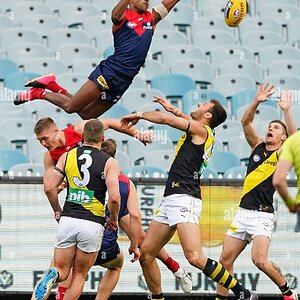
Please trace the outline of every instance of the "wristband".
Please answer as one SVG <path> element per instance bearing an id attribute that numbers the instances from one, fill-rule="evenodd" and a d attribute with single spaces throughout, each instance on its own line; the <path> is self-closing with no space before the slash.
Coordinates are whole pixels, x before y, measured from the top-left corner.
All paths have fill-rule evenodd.
<path id="1" fill-rule="evenodd" d="M 177 107 L 173 112 L 174 115 L 179 116 L 180 112 L 180 111 Z"/>
<path id="2" fill-rule="evenodd" d="M 142 117 L 143 113 L 144 112 L 137 112 L 136 114 L 137 118 L 141 119 L 140 118 Z"/>

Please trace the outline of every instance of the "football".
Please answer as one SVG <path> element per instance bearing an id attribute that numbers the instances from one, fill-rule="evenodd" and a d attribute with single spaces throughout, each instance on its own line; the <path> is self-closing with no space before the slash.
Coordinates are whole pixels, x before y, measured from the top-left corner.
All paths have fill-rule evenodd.
<path id="1" fill-rule="evenodd" d="M 229 0 L 225 8 L 224 12 L 224 16 L 225 22 L 228 26 L 233 27 L 234 27 L 238 26 L 245 16 L 247 11 L 247 4 L 246 0 Z"/>

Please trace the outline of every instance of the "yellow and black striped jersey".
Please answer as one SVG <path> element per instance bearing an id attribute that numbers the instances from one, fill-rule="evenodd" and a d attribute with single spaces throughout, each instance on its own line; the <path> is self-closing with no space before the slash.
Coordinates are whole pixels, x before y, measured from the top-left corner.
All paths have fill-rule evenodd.
<path id="1" fill-rule="evenodd" d="M 174 159 L 170 169 L 164 194 L 164 196 L 175 194 L 188 194 L 201 199 L 200 181 L 200 177 L 207 166 L 209 158 L 210 158 L 214 144 L 214 139 L 215 135 L 213 130 L 208 125 L 204 125 L 208 133 L 205 143 L 197 145 L 192 142 L 192 137 L 189 132 L 185 132 L 180 139 L 177 146 Z"/>
<path id="2" fill-rule="evenodd" d="M 67 179 L 67 194 L 62 215 L 70 217 L 88 220 L 103 224 L 105 223 L 105 196 L 107 189 L 105 181 L 104 170 L 105 165 L 110 156 L 107 154 L 93 147 L 87 146 L 81 146 L 83 147 L 75 148 L 68 152 L 66 159 L 64 171 Z"/>
<path id="3" fill-rule="evenodd" d="M 247 209 L 256 210 L 272 213 L 274 212 L 273 203 L 273 197 L 275 190 L 272 183 L 272 178 L 276 168 L 278 160 L 277 150 L 271 151 L 266 150 L 266 144 L 267 143 L 263 142 L 256 147 L 252 153 L 249 159 L 249 164 L 247 170 L 247 174 L 244 183 L 243 188 L 242 199 L 241 197 L 240 207 Z"/>

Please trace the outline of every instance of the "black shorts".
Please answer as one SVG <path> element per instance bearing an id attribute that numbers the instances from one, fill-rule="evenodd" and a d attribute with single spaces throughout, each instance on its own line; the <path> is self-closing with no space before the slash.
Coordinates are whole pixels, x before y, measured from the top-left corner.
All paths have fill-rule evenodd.
<path id="1" fill-rule="evenodd" d="M 123 74 L 119 73 L 114 70 L 110 68 L 105 60 L 100 62 L 100 63 L 89 76 L 88 78 L 96 83 L 101 89 L 103 91 L 101 95 L 101 99 L 105 101 L 115 103 L 119 101 L 119 100 L 129 87 L 131 85 L 133 78 L 131 77 L 127 77 Z"/>
<path id="2" fill-rule="evenodd" d="M 101 265 L 108 262 L 115 260 L 120 252 L 120 248 L 117 242 L 112 247 L 106 248 L 102 248 L 100 249 L 96 260 L 94 264 L 95 265 Z"/>

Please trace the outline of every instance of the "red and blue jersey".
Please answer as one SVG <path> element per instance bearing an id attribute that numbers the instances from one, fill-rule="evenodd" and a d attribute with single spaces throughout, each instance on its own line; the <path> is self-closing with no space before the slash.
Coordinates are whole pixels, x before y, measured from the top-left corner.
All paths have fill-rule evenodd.
<path id="1" fill-rule="evenodd" d="M 119 213 L 118 217 L 118 221 L 120 221 L 122 217 L 123 217 L 129 213 L 127 208 L 127 204 L 128 198 L 130 191 L 130 181 L 128 177 L 123 174 L 119 174 L 119 185 L 120 197 L 121 197 Z M 106 249 L 112 247 L 116 241 L 118 237 L 118 232 L 114 230 L 105 230 L 103 236 L 101 250 Z M 108 208 L 106 208 L 105 214 L 107 219 L 110 215 Z"/>
<path id="2" fill-rule="evenodd" d="M 113 31 L 115 52 L 105 60 L 111 68 L 127 76 L 132 77 L 136 76 L 143 65 L 147 56 L 148 51 L 150 47 L 154 30 L 154 19 L 152 14 L 149 10 L 145 14 L 140 14 L 131 10 L 126 10 L 125 14 L 125 18 L 118 28 Z"/>

